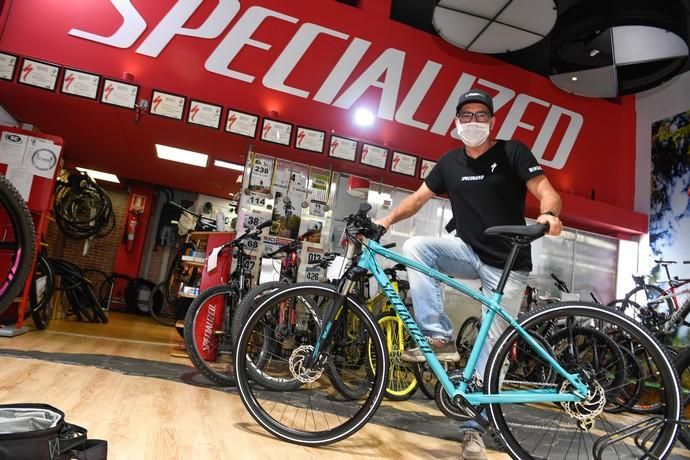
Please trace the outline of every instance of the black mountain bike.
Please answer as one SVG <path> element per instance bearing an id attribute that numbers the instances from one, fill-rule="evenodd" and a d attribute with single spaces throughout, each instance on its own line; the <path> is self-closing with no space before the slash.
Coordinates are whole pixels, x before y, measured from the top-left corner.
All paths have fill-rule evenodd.
<path id="1" fill-rule="evenodd" d="M 269 227 L 273 222 L 267 220 L 229 242 L 222 245 L 219 254 L 226 248 L 232 248 L 235 268 L 230 276 L 228 283 L 207 289 L 194 299 L 188 310 L 185 318 L 184 335 L 186 349 L 193 364 L 202 374 L 213 382 L 222 385 L 231 386 L 235 384 L 232 365 L 233 357 L 233 343 L 231 331 L 232 319 L 238 305 L 249 290 L 251 275 L 249 254 L 245 245 L 250 241 L 255 241 L 263 229 Z"/>

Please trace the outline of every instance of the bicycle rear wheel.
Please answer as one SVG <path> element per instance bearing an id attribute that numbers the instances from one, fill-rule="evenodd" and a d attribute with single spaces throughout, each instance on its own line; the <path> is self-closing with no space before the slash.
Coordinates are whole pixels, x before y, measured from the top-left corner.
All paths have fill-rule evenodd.
<path id="1" fill-rule="evenodd" d="M 368 390 L 360 399 L 349 399 L 335 390 L 323 371 L 331 360 L 344 357 L 337 355 L 346 352 L 347 348 L 329 342 L 318 352 L 319 358 L 313 366 L 305 367 L 305 359 L 313 353 L 317 337 L 321 334 L 320 314 L 339 297 L 335 286 L 322 283 L 296 283 L 267 296 L 259 303 L 245 323 L 239 335 L 235 363 L 237 383 L 242 401 L 254 419 L 268 431 L 279 438 L 292 443 L 315 446 L 333 443 L 354 434 L 371 418 L 381 402 L 388 380 L 388 361 L 387 352 L 382 335 L 374 319 L 367 309 L 348 296 L 334 326 L 349 315 L 354 315 L 366 333 L 366 339 L 371 341 L 372 352 L 376 371 L 368 370 L 369 366 L 362 366 L 355 372 L 349 372 L 339 375 L 344 381 L 358 386 L 356 380 L 367 382 Z M 265 329 L 275 322 L 275 314 L 284 302 L 302 303 L 309 310 L 308 333 L 291 349 L 284 344 L 280 346 L 281 353 L 267 366 L 257 371 L 266 376 L 291 377 L 302 382 L 301 387 L 279 391 L 265 386 L 253 379 L 251 369 L 262 350 L 264 341 L 274 341 L 274 332 Z"/>
<path id="2" fill-rule="evenodd" d="M 676 358 L 676 368 L 680 378 L 683 406 L 683 418 L 685 418 L 690 406 L 690 349 L 687 349 Z M 690 426 L 686 424 L 680 424 L 679 439 L 686 448 L 690 449 Z"/>
<path id="3" fill-rule="evenodd" d="M 51 297 L 55 287 L 55 274 L 50 264 L 43 254 L 39 254 L 35 267 L 30 294 L 30 302 L 29 306 L 34 323 L 37 329 L 42 330 L 46 329 L 50 320 L 52 310 Z"/>
<path id="4" fill-rule="evenodd" d="M 25 281 L 29 274 L 35 250 L 35 233 L 32 217 L 22 197 L 12 184 L 2 175 L 0 175 L 0 313 L 10 306 L 23 289 Z"/>
<path id="5" fill-rule="evenodd" d="M 678 420 L 681 405 L 677 375 L 662 345 L 644 327 L 620 313 L 600 305 L 578 302 L 567 302 L 538 310 L 521 319 L 520 323 L 526 331 L 538 330 L 546 322 L 559 327 L 557 341 L 550 351 L 557 362 L 568 371 L 579 376 L 589 387 L 588 399 L 581 402 L 561 403 L 489 404 L 488 414 L 498 435 L 512 457 L 520 459 L 543 458 L 577 459 L 582 458 L 665 458 L 672 448 L 678 429 L 673 421 Z M 659 417 L 651 417 L 638 414 L 614 415 L 603 411 L 608 400 L 615 400 L 628 382 L 620 379 L 620 370 L 626 367 L 624 355 L 615 348 L 623 337 L 637 344 L 644 349 L 655 372 L 654 376 L 644 375 L 641 379 L 654 378 L 654 386 L 647 389 L 647 397 L 659 401 Z M 517 346 L 521 355 L 550 367 L 549 363 L 528 347 L 514 329 L 508 329 L 498 340 L 489 360 L 485 376 L 485 391 L 490 394 L 518 389 L 538 392 L 548 390 L 571 394 L 571 385 L 553 370 L 549 382 L 538 377 L 543 373 L 535 373 L 533 379 L 512 380 L 502 377 L 504 367 Z M 615 432 L 628 429 L 632 424 L 642 429 L 638 440 L 634 434 L 624 436 L 607 446 L 606 442 L 615 438 Z M 612 341 L 603 340 L 604 335 L 613 338 L 616 344 Z M 605 378 L 601 378 L 603 369 Z"/>

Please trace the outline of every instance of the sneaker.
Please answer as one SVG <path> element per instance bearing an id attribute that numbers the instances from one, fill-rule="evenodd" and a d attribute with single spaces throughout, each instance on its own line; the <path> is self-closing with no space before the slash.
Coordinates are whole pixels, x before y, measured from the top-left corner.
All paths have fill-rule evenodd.
<path id="1" fill-rule="evenodd" d="M 487 460 L 487 457 L 484 443 L 481 435 L 478 431 L 472 430 L 467 430 L 464 435 L 462 458 L 465 460 Z"/>
<path id="2" fill-rule="evenodd" d="M 426 337 L 427 340 L 431 346 L 432 351 L 440 361 L 460 361 L 460 356 L 454 342 L 451 340 L 446 340 L 438 338 L 434 338 Z M 425 362 L 426 358 L 422 352 L 418 347 L 405 350 L 401 355 L 402 361 L 411 362 Z"/>

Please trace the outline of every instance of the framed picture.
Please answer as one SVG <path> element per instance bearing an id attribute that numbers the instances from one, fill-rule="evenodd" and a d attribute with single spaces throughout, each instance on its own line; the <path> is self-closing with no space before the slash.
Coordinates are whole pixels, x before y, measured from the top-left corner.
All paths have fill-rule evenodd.
<path id="1" fill-rule="evenodd" d="M 17 67 L 18 57 L 12 54 L 0 52 L 0 79 L 12 81 L 14 77 L 15 71 Z"/>
<path id="2" fill-rule="evenodd" d="M 130 109 L 134 109 L 136 105 L 139 89 L 138 85 L 131 84 L 105 78 L 104 78 L 102 94 L 101 95 L 100 101 L 106 104 L 114 105 Z"/>
<path id="3" fill-rule="evenodd" d="M 264 118 L 262 122 L 261 139 L 262 140 L 286 146 L 290 145 L 292 131 L 293 125 L 268 118 Z"/>
<path id="4" fill-rule="evenodd" d="M 394 151 L 393 154 L 391 164 L 391 171 L 400 174 L 408 176 L 415 177 L 416 173 L 417 161 L 417 157 L 412 155 L 400 152 Z"/>
<path id="5" fill-rule="evenodd" d="M 357 141 L 353 139 L 343 137 L 331 134 L 329 148 L 329 156 L 332 157 L 354 162 L 355 161 L 357 146 Z"/>
<path id="6" fill-rule="evenodd" d="M 61 93 L 77 96 L 93 100 L 97 99 L 98 88 L 100 83 L 101 77 L 97 75 L 69 68 L 65 68 L 63 74 L 62 83 L 60 89 Z"/>
<path id="7" fill-rule="evenodd" d="M 312 152 L 323 153 L 325 142 L 326 133 L 323 131 L 298 126 L 296 133 L 295 148 Z"/>
<path id="8" fill-rule="evenodd" d="M 420 170 L 420 179 L 425 179 L 436 164 L 436 162 L 424 159 L 422 159 Z"/>
<path id="9" fill-rule="evenodd" d="M 186 101 L 186 97 L 160 91 L 153 89 L 150 106 L 150 113 L 156 115 L 179 120 L 182 120 L 185 105 Z"/>
<path id="10" fill-rule="evenodd" d="M 386 168 L 389 150 L 386 148 L 367 143 L 363 143 L 360 156 L 360 163 L 382 169 Z"/>
<path id="11" fill-rule="evenodd" d="M 50 91 L 54 91 L 57 82 L 60 66 L 49 64 L 44 62 L 26 58 L 24 58 L 21 67 L 19 75 L 18 82 L 27 85 L 44 89 Z"/>
<path id="12" fill-rule="evenodd" d="M 220 122 L 222 114 L 222 107 L 218 105 L 203 102 L 191 99 L 187 120 L 188 123 L 207 127 L 217 129 L 220 127 Z"/>
<path id="13" fill-rule="evenodd" d="M 259 117 L 251 114 L 232 109 L 228 109 L 225 130 L 232 133 L 252 138 L 255 138 Z"/>

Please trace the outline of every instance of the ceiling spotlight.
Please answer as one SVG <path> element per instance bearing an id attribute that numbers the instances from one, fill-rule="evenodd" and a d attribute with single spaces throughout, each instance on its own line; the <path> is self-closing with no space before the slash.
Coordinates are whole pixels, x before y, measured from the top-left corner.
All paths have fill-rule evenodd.
<path id="1" fill-rule="evenodd" d="M 577 81 L 578 77 L 577 79 L 577 76 L 572 76 L 571 79 L 573 81 Z"/>
<path id="2" fill-rule="evenodd" d="M 360 108 L 356 110 L 354 117 L 354 124 L 365 127 L 373 126 L 375 120 L 375 116 L 369 109 Z"/>
<path id="3" fill-rule="evenodd" d="M 600 52 L 600 50 L 596 49 L 592 49 L 591 51 L 590 49 L 589 55 L 590 57 L 594 57 L 598 55 Z"/>

